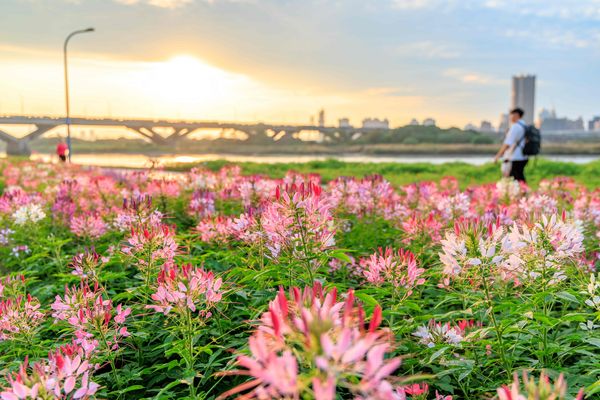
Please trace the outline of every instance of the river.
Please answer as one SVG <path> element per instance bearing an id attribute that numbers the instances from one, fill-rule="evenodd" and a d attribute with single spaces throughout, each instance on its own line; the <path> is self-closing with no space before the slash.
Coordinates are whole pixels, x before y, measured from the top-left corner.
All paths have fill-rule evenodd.
<path id="1" fill-rule="evenodd" d="M 98 154 L 74 154 L 72 160 L 76 164 L 107 167 L 144 168 L 154 165 L 162 166 L 177 163 L 195 163 L 220 159 L 235 162 L 279 163 L 286 162 L 305 162 L 332 159 L 349 162 L 370 163 L 392 162 L 401 163 L 417 163 L 422 162 L 436 164 L 456 162 L 462 162 L 474 165 L 481 165 L 492 161 L 491 156 L 471 156 L 449 155 L 413 156 L 406 155 L 390 156 L 375 156 L 354 154 L 340 155 L 237 155 L 211 154 L 186 154 L 150 156 L 141 154 L 120 154 L 112 153 Z M 600 159 L 600 155 L 596 156 L 584 155 L 548 155 L 543 157 L 555 161 L 567 161 L 582 164 Z M 47 161 L 55 160 L 55 156 L 37 153 L 31 156 L 32 160 Z"/>

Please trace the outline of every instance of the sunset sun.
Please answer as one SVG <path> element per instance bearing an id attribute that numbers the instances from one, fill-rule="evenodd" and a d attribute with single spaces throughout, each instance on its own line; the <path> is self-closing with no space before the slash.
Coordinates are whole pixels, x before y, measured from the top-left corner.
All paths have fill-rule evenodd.
<path id="1" fill-rule="evenodd" d="M 221 69 L 210 65 L 200 59 L 190 55 L 177 55 L 165 61 L 150 63 L 143 80 L 144 90 L 149 91 L 151 96 L 160 96 L 163 100 L 182 107 L 192 107 L 207 106 L 211 103 L 232 100 L 235 94 L 236 86 L 246 80 L 241 76 L 237 76 Z"/>

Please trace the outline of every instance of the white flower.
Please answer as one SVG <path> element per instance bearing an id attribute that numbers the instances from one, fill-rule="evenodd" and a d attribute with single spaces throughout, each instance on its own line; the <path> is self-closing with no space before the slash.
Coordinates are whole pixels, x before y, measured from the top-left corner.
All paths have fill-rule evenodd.
<path id="1" fill-rule="evenodd" d="M 31 203 L 33 204 L 24 205 L 19 208 L 13 213 L 12 217 L 16 225 L 20 225 L 21 226 L 27 224 L 28 222 L 35 223 L 39 222 L 47 216 L 39 204 L 35 204 Z"/>
<path id="2" fill-rule="evenodd" d="M 506 197 L 510 199 L 514 199 L 518 197 L 521 191 L 520 186 L 518 182 L 512 178 L 504 178 L 497 182 L 496 187 L 497 194 L 501 197 Z"/>

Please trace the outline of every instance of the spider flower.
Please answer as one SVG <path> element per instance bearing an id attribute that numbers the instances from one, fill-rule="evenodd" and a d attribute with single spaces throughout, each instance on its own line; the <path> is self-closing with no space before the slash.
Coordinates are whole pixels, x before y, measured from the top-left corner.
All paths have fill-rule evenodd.
<path id="1" fill-rule="evenodd" d="M 72 217 L 70 223 L 70 231 L 78 237 L 92 239 L 97 239 L 106 233 L 107 228 L 106 224 L 98 213 L 88 213 Z"/>
<path id="2" fill-rule="evenodd" d="M 497 389 L 498 400 L 527 400 L 531 399 L 542 400 L 562 400 L 566 399 L 567 387 L 567 383 L 562 374 L 552 383 L 546 374 L 542 372 L 538 381 L 532 377 L 528 377 L 527 373 L 523 371 L 522 380 L 522 385 L 517 374 L 514 375 L 514 380 L 510 386 L 505 385 Z M 583 388 L 578 393 L 575 400 L 583 400 Z"/>
<path id="3" fill-rule="evenodd" d="M 477 324 L 473 321 L 462 320 L 454 324 L 448 323 L 440 323 L 432 320 L 425 326 L 419 326 L 412 336 L 419 338 L 419 342 L 429 347 L 433 347 L 437 344 L 444 343 L 453 345 L 457 345 L 465 341 L 468 341 L 472 339 L 470 333 L 480 327 L 482 324 Z"/>
<path id="4" fill-rule="evenodd" d="M 167 315 L 173 310 L 177 312 L 183 312 L 186 308 L 193 312 L 197 312 L 202 316 L 207 318 L 211 316 L 210 309 L 223 298 L 221 289 L 222 283 L 221 277 L 216 279 L 212 271 L 206 271 L 200 268 L 194 267 L 190 264 L 185 264 L 180 267 L 176 266 L 164 266 L 158 275 L 157 282 L 158 283 L 156 291 L 151 297 L 156 303 L 155 305 L 148 305 L 147 308 L 153 309 L 157 312 Z"/>
<path id="5" fill-rule="evenodd" d="M 403 249 L 396 251 L 389 247 L 385 249 L 380 248 L 378 252 L 373 254 L 367 258 L 363 258 L 360 262 L 361 268 L 367 281 L 377 285 L 381 285 L 387 282 L 392 284 L 395 289 L 402 288 L 406 291 L 405 296 L 409 296 L 415 287 L 425 283 L 425 279 L 420 276 L 426 271 L 419 267 L 413 253 Z"/>
<path id="6" fill-rule="evenodd" d="M 22 364 L 17 372 L 13 373 L 7 377 L 8 385 L 1 390 L 0 395 L 1 400 L 37 399 L 80 399 L 85 400 L 94 399 L 99 385 L 90 379 L 94 368 L 84 359 L 82 351 L 75 346 L 66 346 L 50 354 L 48 358 L 30 366 L 27 360 Z"/>
<path id="7" fill-rule="evenodd" d="M 74 256 L 69 266 L 73 269 L 72 274 L 84 278 L 90 278 L 97 281 L 98 274 L 102 266 L 108 259 L 100 256 L 94 248 L 86 249 L 87 250 Z"/>
<path id="8" fill-rule="evenodd" d="M 301 184 L 300 186 L 292 185 L 283 190 L 278 186 L 275 196 L 275 201 L 267 206 L 261 216 L 260 225 L 265 232 L 267 249 L 275 260 L 283 254 L 299 259 L 306 260 L 313 258 L 316 254 L 331 248 L 335 243 L 335 230 L 331 205 L 328 199 L 322 195 L 322 188 L 316 184 L 311 183 L 307 185 Z"/>
<path id="9" fill-rule="evenodd" d="M 112 300 L 103 298 L 103 292 L 95 282 L 93 289 L 83 282 L 77 287 L 65 287 L 65 293 L 63 297 L 57 295 L 54 302 L 51 306 L 55 321 L 66 321 L 72 328 L 77 339 L 76 343 L 92 348 L 96 346 L 100 338 L 108 346 L 108 350 L 116 350 L 123 338 L 130 336 L 124 323 L 131 312 L 130 308 L 123 309 L 121 303 L 114 308 Z"/>
<path id="10" fill-rule="evenodd" d="M 348 390 L 358 399 L 405 399 L 403 389 L 392 384 L 391 374 L 400 366 L 400 358 L 384 358 L 392 349 L 390 333 L 378 327 L 382 320 L 381 309 L 376 307 L 367 327 L 365 323 L 365 311 L 357 304 L 352 289 L 347 293 L 344 300 L 338 300 L 336 290 L 325 291 L 318 282 L 302 290 L 294 286 L 287 297 L 282 288 L 261 318 L 258 328 L 249 340 L 250 354 L 238 356 L 238 365 L 245 368 L 234 373 L 251 376 L 251 380 L 223 394 L 221 399 L 246 391 L 245 398 L 265 398 L 298 399 L 310 395 L 320 400 L 335 399 L 335 392 Z"/>
<path id="11" fill-rule="evenodd" d="M 177 243 L 175 240 L 175 233 L 174 228 L 164 224 L 155 225 L 143 224 L 131 229 L 131 235 L 127 238 L 125 243 L 121 250 L 124 254 L 132 258 L 137 266 L 145 277 L 146 284 L 150 285 L 150 279 L 158 274 L 159 265 L 172 263 L 178 249 Z"/>
<path id="12" fill-rule="evenodd" d="M 37 327 L 43 322 L 44 314 L 40 310 L 40 304 L 37 298 L 33 297 L 28 294 L 25 298 L 21 296 L 14 298 L 3 299 L 0 303 L 0 341 L 26 337 L 33 335 Z"/>
<path id="13" fill-rule="evenodd" d="M 28 223 L 35 224 L 44 219 L 46 215 L 42 208 L 39 204 L 29 203 L 31 204 L 24 205 L 18 208 L 12 215 L 15 224 L 22 226 L 28 224 Z"/>

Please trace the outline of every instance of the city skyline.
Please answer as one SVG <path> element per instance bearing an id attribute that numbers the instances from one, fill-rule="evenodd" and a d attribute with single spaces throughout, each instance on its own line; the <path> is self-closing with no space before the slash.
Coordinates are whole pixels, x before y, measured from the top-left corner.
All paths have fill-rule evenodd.
<path id="1" fill-rule="evenodd" d="M 347 117 L 356 123 L 366 118 L 389 118 L 391 126 L 408 125 L 413 118 L 423 120 L 433 116 L 442 127 L 459 126 L 478 120 L 497 121 L 498 114 L 510 108 L 510 76 L 524 72 L 538 75 L 537 103 L 542 106 L 553 105 L 569 118 L 583 116 L 587 122 L 600 112 L 596 108 L 600 82 L 594 71 L 600 67 L 598 13 L 592 12 L 594 1 L 583 1 L 568 7 L 557 1 L 524 0 L 519 8 L 506 1 L 437 1 L 433 0 L 331 1 L 188 0 L 114 1 L 83 0 L 5 0 L 0 7 L 3 16 L 10 16 L 0 27 L 0 114 L 64 115 L 60 45 L 70 30 L 93 25 L 98 31 L 71 43 L 73 115 L 291 122 L 303 123 L 320 108 L 326 109 L 330 122 Z"/>

